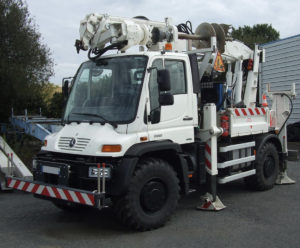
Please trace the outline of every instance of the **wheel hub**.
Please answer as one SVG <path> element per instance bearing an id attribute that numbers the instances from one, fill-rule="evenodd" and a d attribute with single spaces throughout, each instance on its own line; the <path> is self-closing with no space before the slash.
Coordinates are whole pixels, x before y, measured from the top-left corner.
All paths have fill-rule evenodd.
<path id="1" fill-rule="evenodd" d="M 142 206 L 146 211 L 151 212 L 155 212 L 161 209 L 164 205 L 166 201 L 167 197 L 167 191 L 165 186 L 162 182 L 154 180 L 150 180 L 152 181 L 147 182 L 143 188 L 141 192 L 141 202 Z"/>

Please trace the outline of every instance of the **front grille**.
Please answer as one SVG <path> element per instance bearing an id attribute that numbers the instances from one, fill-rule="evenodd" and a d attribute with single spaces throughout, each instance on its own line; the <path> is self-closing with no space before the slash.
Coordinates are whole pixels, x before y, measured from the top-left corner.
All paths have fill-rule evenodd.
<path id="1" fill-rule="evenodd" d="M 75 142 L 74 146 L 70 146 L 70 141 L 74 138 L 72 137 L 60 137 L 58 144 L 58 148 L 61 150 L 74 151 L 84 151 L 84 150 L 88 145 L 91 139 L 85 138 L 76 138 L 76 144 Z"/>

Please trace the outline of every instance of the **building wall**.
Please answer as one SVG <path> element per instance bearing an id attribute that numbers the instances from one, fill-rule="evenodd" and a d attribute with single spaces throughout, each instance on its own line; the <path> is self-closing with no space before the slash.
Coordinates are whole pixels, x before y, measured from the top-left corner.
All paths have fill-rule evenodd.
<path id="1" fill-rule="evenodd" d="M 261 92 L 264 92 L 266 89 L 266 85 L 270 82 L 271 91 L 278 91 L 291 90 L 291 83 L 296 83 L 296 91 L 297 95 L 294 101 L 294 107 L 293 112 L 288 122 L 288 123 L 292 123 L 300 121 L 300 35 L 295 36 L 262 45 L 266 52 L 265 63 L 263 63 L 261 71 L 261 79 L 262 83 Z"/>

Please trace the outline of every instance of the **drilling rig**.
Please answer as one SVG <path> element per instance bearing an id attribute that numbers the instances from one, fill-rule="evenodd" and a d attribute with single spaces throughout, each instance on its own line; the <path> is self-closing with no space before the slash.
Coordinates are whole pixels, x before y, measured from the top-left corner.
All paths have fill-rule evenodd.
<path id="1" fill-rule="evenodd" d="M 267 99 L 260 100 L 259 87 L 259 65 L 264 59 L 264 52 L 256 44 L 254 51 L 230 36 L 230 25 L 211 23 L 201 23 L 193 33 L 191 22 L 174 26 L 170 17 L 161 22 L 151 21 L 144 17 L 127 18 L 96 14 L 90 14 L 80 22 L 80 38 L 75 44 L 77 51 L 88 51 L 88 60 L 81 65 L 72 81 L 63 81 L 63 92 L 67 100 L 63 120 L 64 127 L 58 132 L 46 137 L 42 148 L 33 161 L 33 180 L 7 176 L 8 187 L 31 192 L 37 197 L 52 201 L 55 205 L 66 210 L 78 208 L 82 205 L 101 208 L 111 204 L 117 217 L 125 224 L 136 230 L 147 230 L 160 227 L 170 218 L 176 208 L 180 195 L 185 195 L 195 188 L 203 193 L 198 210 L 220 210 L 225 208 L 217 193 L 217 188 L 231 181 L 243 179 L 248 186 L 257 190 L 269 190 L 276 184 L 294 183 L 286 174 L 288 156 L 286 123 L 291 111 L 290 99 L 295 96 L 295 88 L 284 92 L 266 92 L 272 102 L 272 108 L 268 107 Z"/>

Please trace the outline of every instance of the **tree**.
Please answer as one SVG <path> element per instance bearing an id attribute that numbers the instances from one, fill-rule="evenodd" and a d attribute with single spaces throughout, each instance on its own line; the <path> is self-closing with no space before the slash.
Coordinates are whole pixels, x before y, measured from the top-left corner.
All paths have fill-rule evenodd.
<path id="1" fill-rule="evenodd" d="M 60 118 L 62 117 L 63 109 L 63 105 L 64 103 L 63 98 L 63 94 L 60 92 L 55 92 L 52 97 L 51 101 L 47 109 L 48 112 L 47 117 Z"/>
<path id="2" fill-rule="evenodd" d="M 29 91 L 28 94 L 24 94 L 24 96 L 22 99 L 23 104 L 22 107 L 28 109 L 28 113 L 31 114 L 39 114 L 39 110 L 41 107 L 42 113 L 43 115 L 49 117 L 59 117 L 61 116 L 57 116 L 57 111 L 53 113 L 53 109 L 62 108 L 62 107 L 54 97 L 55 93 L 61 92 L 61 88 L 58 86 L 51 83 L 44 83 L 42 84 L 32 84 L 28 87 Z M 54 98 L 54 102 L 53 104 L 53 100 Z M 55 105 L 57 104 L 58 106 Z"/>
<path id="3" fill-rule="evenodd" d="M 15 112 L 19 112 L 23 111 L 25 107 L 30 107 L 30 104 L 36 103 L 35 101 L 40 101 L 41 96 L 37 96 L 38 92 L 35 86 L 43 84 L 48 81 L 49 77 L 53 75 L 53 62 L 50 56 L 50 50 L 41 41 L 41 37 L 33 20 L 30 16 L 27 7 L 22 0 L 0 0 L 0 32 L 1 36 L 0 51 L 0 122 L 7 121 L 11 107 L 14 107 Z"/>
<path id="4" fill-rule="evenodd" d="M 232 35 L 232 37 L 239 40 L 243 42 L 252 49 L 253 49 L 255 44 L 261 44 L 269 42 L 276 40 L 278 40 L 280 36 L 280 33 L 271 26 L 273 25 L 265 24 L 256 24 L 252 26 L 254 27 L 246 26 L 240 27 L 237 29 L 233 28 Z"/>

